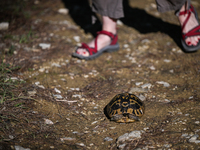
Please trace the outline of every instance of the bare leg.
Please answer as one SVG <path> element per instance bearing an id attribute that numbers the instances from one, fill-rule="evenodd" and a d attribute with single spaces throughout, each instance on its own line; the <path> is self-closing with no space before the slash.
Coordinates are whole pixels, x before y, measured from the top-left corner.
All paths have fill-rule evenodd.
<path id="1" fill-rule="evenodd" d="M 117 33 L 116 26 L 116 20 L 110 18 L 106 16 L 103 16 L 102 19 L 103 27 L 102 25 L 102 30 L 104 30 L 112 33 L 115 34 Z M 102 34 L 101 33 L 98 37 L 97 42 L 97 50 L 99 50 L 106 46 L 110 44 L 111 40 L 109 36 Z M 89 56 L 89 54 L 85 49 L 81 48 L 80 47 L 77 51 L 78 54 L 85 56 Z M 94 47 L 94 40 L 92 40 L 92 41 L 88 43 L 89 48 L 90 47 Z"/>
<path id="2" fill-rule="evenodd" d="M 187 33 L 188 31 L 192 29 L 198 25 L 198 22 L 195 17 L 194 13 L 192 13 L 191 16 L 185 26 L 183 30 L 183 33 Z M 200 36 L 195 36 L 193 37 L 189 37 L 184 41 L 188 44 L 186 45 L 192 46 L 190 45 L 196 46 L 199 40 L 200 40 Z M 177 18 L 179 19 L 181 26 L 182 26 L 184 22 L 188 15 L 186 14 L 187 15 L 182 15 Z M 180 11 L 181 13 L 181 11 L 185 11 L 187 8 L 186 6 L 188 5 L 186 4 L 184 5 L 183 5 Z"/>

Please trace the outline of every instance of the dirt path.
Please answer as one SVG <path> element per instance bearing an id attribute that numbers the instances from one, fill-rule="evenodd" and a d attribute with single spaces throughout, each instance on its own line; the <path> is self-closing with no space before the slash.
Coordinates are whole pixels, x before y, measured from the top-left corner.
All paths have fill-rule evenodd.
<path id="1" fill-rule="evenodd" d="M 162 14 L 157 12 L 155 4 L 153 0 L 129 1 L 124 1 L 126 18 L 122 19 L 118 24 L 118 30 L 120 47 L 119 51 L 112 53 L 106 53 L 94 60 L 88 61 L 81 60 L 71 57 L 71 53 L 74 52 L 74 48 L 82 42 L 88 42 L 93 38 L 92 34 L 100 27 L 98 23 L 93 26 L 89 24 L 90 20 L 86 14 L 89 14 L 87 3 L 76 1 L 61 1 L 54 0 L 50 1 L 30 1 L 26 6 L 23 13 L 28 17 L 28 22 L 16 17 L 17 23 L 12 20 L 10 26 L 10 30 L 2 32 L 0 36 L 5 38 L 1 43 L 2 49 L 9 49 L 12 45 L 15 47 L 13 56 L 7 58 L 6 62 L 16 64 L 21 66 L 14 76 L 26 81 L 26 86 L 23 91 L 23 96 L 30 97 L 28 105 L 26 100 L 20 100 L 29 108 L 10 112 L 16 115 L 20 119 L 17 121 L 11 120 L 5 123 L 10 129 L 3 128 L 0 132 L 1 134 L 1 148 L 13 148 L 18 145 L 26 148 L 35 149 L 118 149 L 199 149 L 200 147 L 200 101 L 200 51 L 193 53 L 184 53 L 180 48 L 180 28 L 176 17 L 170 12 Z M 145 104 L 145 115 L 138 122 L 127 124 L 118 124 L 107 119 L 104 113 L 104 107 L 115 95 L 124 92 L 129 92 L 135 94 L 141 98 Z M 137 138 L 132 138 L 127 134 L 137 130 L 142 135 Z M 200 15 L 200 3 L 196 0 L 193 3 L 197 10 Z M 58 10 L 67 7 L 67 14 L 59 14 Z M 9 108 L 7 102 L 5 111 L 1 106 L 1 115 Z M 125 134 L 127 138 L 119 137 Z M 136 17 L 132 14 L 138 14 Z"/>

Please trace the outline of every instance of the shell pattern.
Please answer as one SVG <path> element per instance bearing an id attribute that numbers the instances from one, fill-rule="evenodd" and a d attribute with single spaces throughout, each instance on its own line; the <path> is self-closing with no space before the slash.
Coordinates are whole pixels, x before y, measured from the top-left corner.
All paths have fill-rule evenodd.
<path id="1" fill-rule="evenodd" d="M 122 122 L 124 123 L 133 122 L 137 120 L 144 115 L 144 112 L 145 108 L 143 103 L 138 97 L 133 94 L 126 93 L 122 93 L 115 96 L 106 107 L 106 112 L 110 119 L 117 122 Z"/>

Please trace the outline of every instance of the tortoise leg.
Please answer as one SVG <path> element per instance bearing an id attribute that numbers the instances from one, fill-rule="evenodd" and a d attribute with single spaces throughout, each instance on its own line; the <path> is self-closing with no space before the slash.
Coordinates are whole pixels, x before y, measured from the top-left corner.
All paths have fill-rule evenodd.
<path id="1" fill-rule="evenodd" d="M 139 121 L 139 117 L 136 116 L 132 114 L 129 114 L 128 116 L 130 120 Z"/>

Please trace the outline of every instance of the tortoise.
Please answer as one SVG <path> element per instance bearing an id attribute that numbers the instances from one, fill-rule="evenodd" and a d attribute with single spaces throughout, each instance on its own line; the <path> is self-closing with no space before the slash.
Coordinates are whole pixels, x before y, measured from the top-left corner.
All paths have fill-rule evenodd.
<path id="1" fill-rule="evenodd" d="M 107 104 L 105 108 L 105 112 L 112 122 L 113 121 L 120 123 L 128 123 L 132 122 L 137 121 L 143 116 L 144 112 L 145 109 L 144 104 L 136 95 L 128 93 L 124 93 L 116 95 L 108 104 Z"/>

